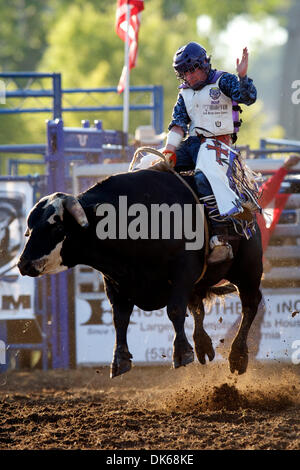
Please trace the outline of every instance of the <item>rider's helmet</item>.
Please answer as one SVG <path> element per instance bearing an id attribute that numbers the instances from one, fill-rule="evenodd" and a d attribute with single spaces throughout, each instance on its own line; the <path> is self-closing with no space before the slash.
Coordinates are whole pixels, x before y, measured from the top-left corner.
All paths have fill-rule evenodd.
<path id="1" fill-rule="evenodd" d="M 175 54 L 173 60 L 173 66 L 176 75 L 178 79 L 184 81 L 184 74 L 188 71 L 193 71 L 198 68 L 202 69 L 207 75 L 211 69 L 210 58 L 207 54 L 206 50 L 199 44 L 195 42 L 191 42 L 186 45 L 182 46 Z M 196 89 L 202 85 L 205 81 L 201 81 L 192 87 Z"/>

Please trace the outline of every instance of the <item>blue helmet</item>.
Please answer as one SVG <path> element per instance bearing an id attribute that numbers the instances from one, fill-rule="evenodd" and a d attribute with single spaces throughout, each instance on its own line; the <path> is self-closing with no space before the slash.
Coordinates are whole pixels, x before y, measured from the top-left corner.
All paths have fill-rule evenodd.
<path id="1" fill-rule="evenodd" d="M 173 67 L 175 71 L 176 75 L 178 79 L 184 80 L 184 74 L 188 71 L 192 71 L 199 68 L 208 74 L 211 68 L 210 58 L 207 54 L 206 50 L 199 44 L 195 42 L 191 42 L 177 50 L 174 56 L 173 61 Z"/>

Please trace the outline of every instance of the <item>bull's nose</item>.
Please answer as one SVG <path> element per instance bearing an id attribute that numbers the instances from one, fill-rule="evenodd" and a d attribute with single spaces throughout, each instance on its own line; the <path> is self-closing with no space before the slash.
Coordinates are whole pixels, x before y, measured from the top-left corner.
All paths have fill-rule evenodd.
<path id="1" fill-rule="evenodd" d="M 23 276 L 27 275 L 33 277 L 35 277 L 39 275 L 39 273 L 35 268 L 33 265 L 32 261 L 29 260 L 24 257 L 22 257 L 19 259 L 19 263 L 18 261 L 17 266 L 20 272 Z"/>

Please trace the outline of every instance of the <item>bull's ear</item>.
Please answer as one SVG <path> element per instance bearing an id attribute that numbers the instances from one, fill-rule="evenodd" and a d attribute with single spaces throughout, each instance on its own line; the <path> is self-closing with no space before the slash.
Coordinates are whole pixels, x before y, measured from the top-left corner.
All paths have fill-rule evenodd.
<path id="1" fill-rule="evenodd" d="M 24 234 L 25 237 L 29 237 L 30 233 L 29 228 L 27 228 Z"/>
<path id="2" fill-rule="evenodd" d="M 63 199 L 63 205 L 74 218 L 77 222 L 80 225 L 85 228 L 89 226 L 89 223 L 83 208 L 77 198 L 70 195 Z"/>

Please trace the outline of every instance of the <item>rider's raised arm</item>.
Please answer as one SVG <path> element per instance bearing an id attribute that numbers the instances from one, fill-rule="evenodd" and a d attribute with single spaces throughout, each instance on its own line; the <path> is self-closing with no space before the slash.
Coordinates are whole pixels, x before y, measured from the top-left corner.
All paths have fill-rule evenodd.
<path id="1" fill-rule="evenodd" d="M 249 105 L 253 104 L 256 100 L 257 92 L 252 80 L 247 76 L 248 66 L 248 55 L 249 57 L 247 46 L 243 50 L 241 62 L 237 57 L 236 64 L 236 70 L 238 78 L 234 75 L 228 73 L 224 73 L 221 78 L 219 85 L 222 92 L 226 95 L 231 98 L 236 102 L 244 104 Z"/>
<path id="2" fill-rule="evenodd" d="M 220 79 L 219 86 L 222 92 L 233 100 L 237 102 L 242 104 L 249 105 L 255 103 L 257 96 L 257 91 L 252 79 L 247 76 L 247 75 L 241 78 L 239 78 L 235 75 L 228 73 L 224 73 Z"/>

